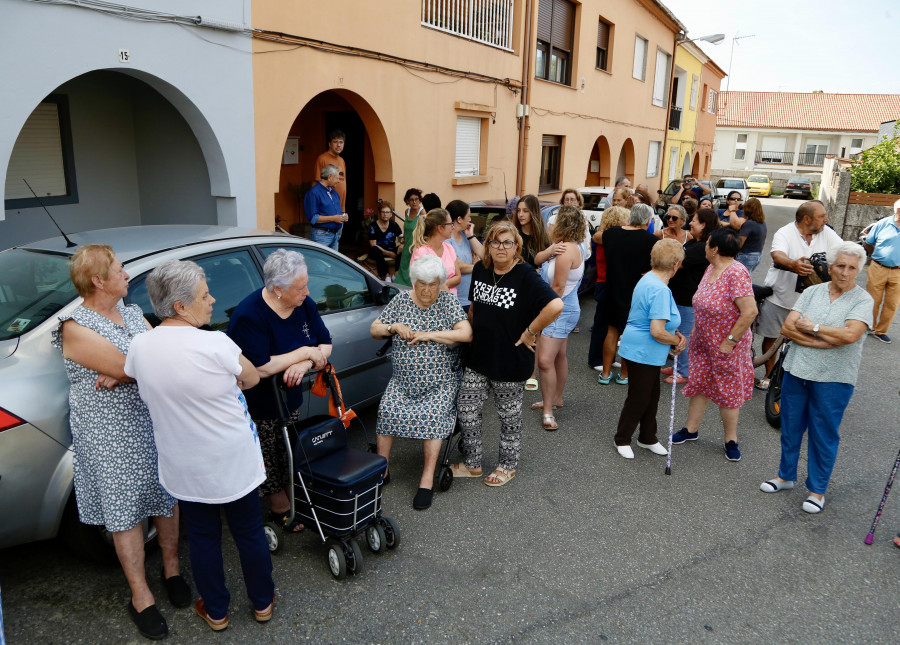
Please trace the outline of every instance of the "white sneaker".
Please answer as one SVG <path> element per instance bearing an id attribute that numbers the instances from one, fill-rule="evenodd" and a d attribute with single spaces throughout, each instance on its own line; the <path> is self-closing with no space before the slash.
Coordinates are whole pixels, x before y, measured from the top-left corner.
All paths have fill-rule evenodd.
<path id="1" fill-rule="evenodd" d="M 616 448 L 619 455 L 627 459 L 634 459 L 634 455 L 633 451 L 631 447 L 627 445 L 625 446 L 621 446 L 617 445 Z"/>
<path id="2" fill-rule="evenodd" d="M 601 365 L 596 365 L 598 366 L 594 366 L 591 368 L 597 371 L 602 372 L 603 366 Z"/>
<path id="3" fill-rule="evenodd" d="M 384 281 L 388 283 L 392 283 L 393 281 L 393 280 L 392 276 L 389 275 L 385 277 Z"/>
<path id="4" fill-rule="evenodd" d="M 664 456 L 668 454 L 668 450 L 658 442 L 652 445 L 640 443 L 638 440 L 637 445 L 640 447 L 649 450 L 655 454 Z"/>
<path id="5" fill-rule="evenodd" d="M 621 368 L 621 363 L 618 361 L 614 361 L 611 365 L 615 368 Z"/>

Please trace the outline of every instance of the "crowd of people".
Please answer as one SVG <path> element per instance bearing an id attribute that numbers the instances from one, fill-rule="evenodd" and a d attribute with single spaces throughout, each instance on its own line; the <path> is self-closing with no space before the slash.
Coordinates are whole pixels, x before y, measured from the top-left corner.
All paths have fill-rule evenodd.
<path id="1" fill-rule="evenodd" d="M 386 305 L 369 329 L 372 337 L 393 339 L 393 374 L 378 408 L 377 451 L 389 461 L 395 437 L 423 440 L 424 464 L 412 507 L 429 509 L 440 445 L 459 423 L 463 461 L 451 466 L 455 478 L 482 478 L 486 486 L 502 487 L 516 476 L 522 451 L 524 394 L 532 379 L 542 398 L 530 407 L 541 413 L 544 430 L 558 430 L 568 372 L 567 340 L 581 317 L 578 291 L 589 255 L 595 255 L 594 295 L 596 302 L 588 359 L 601 385 L 620 384 L 628 388 L 611 442 L 620 456 L 633 460 L 632 437 L 638 430 L 637 446 L 662 456 L 669 454 L 656 431 L 662 374 L 690 399 L 686 421 L 671 443 L 698 441 L 700 424 L 710 401 L 720 409 L 726 459 L 741 460 L 737 434 L 740 408 L 766 380 L 754 381 L 751 323 L 758 319 L 764 345 L 783 334 L 791 343 L 782 390 L 782 454 L 777 476 L 759 485 L 766 494 L 792 488 L 797 479 L 801 439 L 808 432 L 807 513 L 821 512 L 838 449 L 840 420 L 853 392 L 867 329 L 884 342 L 900 296 L 900 203 L 868 232 L 864 242 L 878 266 L 865 290 L 854 282 L 867 257 L 862 245 L 841 240 L 830 228 L 821 202 L 802 203 L 793 221 L 775 232 L 766 284 L 774 290 L 758 313 L 750 275 L 765 241 L 765 220 L 759 200 L 731 204 L 718 213 L 704 205 L 705 195 L 677 196 L 653 233 L 654 208 L 625 184 L 614 191 L 596 231 L 587 230 L 577 191 L 566 189 L 554 220 L 545 224 L 537 197 L 526 194 L 477 238 L 468 205 L 456 199 L 443 208 L 413 187 L 404 196 L 408 207 L 398 223 L 391 203 L 383 202 L 371 229 L 372 248 L 381 248 L 380 273 L 393 258 L 397 281 L 410 284 Z M 273 616 L 275 592 L 259 497 L 267 498 L 268 518 L 290 533 L 305 528 L 291 517 L 286 487 L 292 484 L 270 381 L 284 379 L 291 418 L 299 421 L 304 376 L 327 365 L 333 340 L 309 294 L 307 266 L 301 253 L 280 248 L 265 259 L 263 288 L 246 296 L 233 312 L 226 332 L 206 331 L 215 303 L 200 265 L 170 259 L 147 277 L 148 295 L 160 324 L 152 330 L 136 305 L 122 306 L 130 279 L 109 245 L 80 246 L 72 258 L 69 273 L 84 303 L 62 320 L 53 336 L 69 374 L 76 496 L 81 522 L 107 526 L 131 590 L 128 613 L 144 637 L 163 638 L 168 627 L 146 582 L 141 523 L 150 516 L 156 525 L 163 556 L 162 584 L 173 606 L 186 607 L 194 600 L 178 560 L 179 516 L 189 537 L 189 558 L 198 593 L 195 610 L 214 631 L 228 627 L 230 595 L 225 583 L 220 515 L 224 514 L 237 548 L 255 621 L 266 622 Z M 485 460 L 482 408 L 491 393 L 500 424 L 498 458 Z M 826 253 L 818 273 L 812 260 L 819 251 Z"/>

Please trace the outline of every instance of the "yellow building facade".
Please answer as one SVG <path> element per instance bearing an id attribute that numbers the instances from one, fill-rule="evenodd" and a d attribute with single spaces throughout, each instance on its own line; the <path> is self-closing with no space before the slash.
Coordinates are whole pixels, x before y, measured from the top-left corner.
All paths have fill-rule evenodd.
<path id="1" fill-rule="evenodd" d="M 663 162 L 663 185 L 688 173 L 700 177 L 702 173 L 701 156 L 696 145 L 698 115 L 701 111 L 704 95 L 702 90 L 704 65 L 710 60 L 695 44 L 689 42 L 678 44 L 675 55 L 669 118 Z"/>
<path id="2" fill-rule="evenodd" d="M 565 186 L 611 185 L 619 174 L 628 176 L 633 184 L 646 183 L 652 192 L 665 183 L 662 172 L 673 55 L 686 29 L 662 4 L 652 0 L 617 2 L 554 0 L 397 0 L 389 4 L 343 0 L 304 8 L 275 0 L 253 0 L 253 79 L 258 223 L 270 229 L 277 215 L 286 226 L 303 220 L 301 195 L 314 180 L 315 159 L 327 149 L 326 133 L 336 128 L 346 133 L 347 211 L 356 218 L 385 198 L 400 212 L 405 191 L 412 186 L 439 195 L 444 204 L 453 199 L 473 201 L 533 193 L 556 202 Z"/>

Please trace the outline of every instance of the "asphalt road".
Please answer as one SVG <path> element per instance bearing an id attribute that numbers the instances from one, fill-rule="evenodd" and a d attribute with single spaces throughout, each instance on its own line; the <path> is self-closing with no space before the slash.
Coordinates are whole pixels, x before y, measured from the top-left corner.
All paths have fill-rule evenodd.
<path id="1" fill-rule="evenodd" d="M 175 610 L 165 601 L 158 576 L 161 565 L 158 552 L 147 561 L 148 576 L 170 626 L 170 643 L 885 643 L 897 643 L 900 612 L 897 579 L 900 554 L 890 543 L 900 526 L 900 492 L 890 497 L 872 546 L 863 545 L 898 447 L 898 347 L 867 338 L 859 383 L 843 420 L 840 452 L 823 514 L 810 517 L 799 508 L 807 493 L 802 483 L 792 491 L 767 496 L 758 491 L 758 483 L 777 474 L 780 434 L 765 424 L 762 397 L 756 396 L 742 409 L 739 436 L 744 459 L 736 464 L 724 459 L 721 425 L 713 408 L 706 414 L 699 442 L 674 447 L 672 476 L 664 476 L 664 458 L 639 449 L 633 462 L 618 457 L 611 440 L 626 388 L 600 385 L 585 362 L 594 301 L 584 298 L 580 332 L 569 339 L 570 376 L 557 433 L 542 431 L 539 412 L 527 411 L 521 464 L 516 478 L 503 488 L 489 488 L 476 479 L 457 480 L 447 493 L 436 493 L 433 508 L 421 513 L 410 508 L 421 468 L 421 448 L 415 441 L 397 441 L 384 507 L 400 526 L 403 541 L 397 550 L 376 556 L 365 551 L 365 571 L 344 581 L 334 581 L 325 566 L 323 549 L 311 532 L 289 537 L 275 559 L 277 598 L 275 618 L 267 625 L 255 624 L 242 589 L 239 564 L 227 538 L 227 577 L 233 593 L 230 628 L 216 635 L 189 609 Z M 0 577 L 8 643 L 144 643 L 126 616 L 127 588 L 120 569 L 79 561 L 58 543 L 48 542 L 0 551 Z M 798 203 L 764 199 L 771 233 L 791 218 Z M 486 471 L 495 464 L 498 425 L 490 404 L 486 412 Z M 661 429 L 668 428 L 669 390 L 665 390 L 659 413 Z M 686 418 L 687 400 L 676 396 L 676 430 Z M 373 428 L 375 410 L 360 415 Z M 766 259 L 753 276 L 762 282 Z M 539 393 L 527 393 L 526 405 L 539 399 Z M 805 478 L 805 450 L 799 472 Z"/>

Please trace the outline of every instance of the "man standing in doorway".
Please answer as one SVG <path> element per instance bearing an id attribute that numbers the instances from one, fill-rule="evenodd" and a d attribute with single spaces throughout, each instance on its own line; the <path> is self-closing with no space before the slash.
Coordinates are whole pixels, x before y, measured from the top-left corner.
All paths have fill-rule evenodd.
<path id="1" fill-rule="evenodd" d="M 320 181 L 307 192 L 304 198 L 304 209 L 307 220 L 311 223 L 310 239 L 338 251 L 338 243 L 343 225 L 348 219 L 347 213 L 342 210 L 339 196 L 335 188 L 342 182 L 338 167 L 332 164 L 326 164 L 320 172 Z"/>
<path id="2" fill-rule="evenodd" d="M 339 172 L 340 182 L 334 187 L 340 198 L 340 207 L 342 212 L 346 211 L 346 170 L 345 161 L 340 155 L 344 148 L 346 137 L 343 131 L 337 129 L 328 134 L 328 150 L 319 155 L 316 161 L 315 172 L 315 179 L 320 178 L 322 169 L 329 164 L 336 166 Z"/>
<path id="3" fill-rule="evenodd" d="M 868 269 L 866 288 L 875 301 L 873 318 L 875 322 L 870 333 L 882 342 L 891 343 L 891 338 L 887 335 L 900 301 L 900 198 L 893 205 L 894 211 L 893 215 L 883 218 L 873 225 L 865 239 L 866 250 L 871 254 L 872 260 Z"/>
<path id="4" fill-rule="evenodd" d="M 609 208 L 612 206 L 612 201 L 613 195 L 615 191 L 621 188 L 631 188 L 631 183 L 627 176 L 620 176 L 616 178 L 616 182 L 613 191 L 607 195 L 606 200 L 606 207 Z"/>
<path id="5" fill-rule="evenodd" d="M 698 202 L 703 196 L 711 193 L 711 189 L 700 183 L 690 174 L 686 174 L 683 178 L 683 182 L 678 192 L 671 198 L 670 203 L 674 205 L 682 205 L 686 199 L 691 198 L 696 199 Z"/>
<path id="6" fill-rule="evenodd" d="M 827 225 L 828 220 L 825 208 L 821 201 L 815 200 L 802 203 L 796 211 L 795 222 L 785 225 L 775 233 L 771 247 L 771 255 L 773 262 L 766 276 L 765 285 L 773 288 L 773 294 L 763 302 L 760 312 L 757 333 L 763 336 L 762 347 L 763 354 L 772 346 L 780 334 L 785 321 L 800 294 L 797 290 L 797 277 L 811 275 L 815 269 L 808 259 L 815 253 L 825 252 L 829 247 L 843 241 L 839 235 Z M 768 390 L 768 379 L 764 378 L 756 385 L 759 390 Z M 766 363 L 766 375 L 770 372 L 776 360 L 775 355 Z"/>

